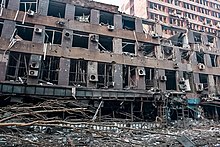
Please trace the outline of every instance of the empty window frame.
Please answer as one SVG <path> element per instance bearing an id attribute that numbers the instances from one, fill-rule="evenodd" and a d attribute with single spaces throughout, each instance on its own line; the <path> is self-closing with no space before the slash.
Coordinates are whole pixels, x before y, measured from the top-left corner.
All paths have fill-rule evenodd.
<path id="1" fill-rule="evenodd" d="M 0 6 L 4 8 L 7 8 L 9 0 L 0 0 Z"/>
<path id="2" fill-rule="evenodd" d="M 112 52 L 113 50 L 113 38 L 108 36 L 104 36 L 100 35 L 99 38 L 99 47 L 100 51 L 107 51 Z"/>
<path id="3" fill-rule="evenodd" d="M 19 10 L 21 11 L 28 12 L 26 11 L 31 10 L 37 13 L 38 4 L 38 0 L 20 0 L 20 6 Z"/>
<path id="4" fill-rule="evenodd" d="M 14 52 L 10 52 L 9 57 L 9 59 L 7 69 L 6 80 L 18 80 L 18 77 L 20 77 L 25 80 L 26 78 L 27 80 L 28 66 L 30 58 L 30 54 Z"/>
<path id="5" fill-rule="evenodd" d="M 214 36 L 211 36 L 207 35 L 208 41 L 208 43 L 214 43 Z"/>
<path id="6" fill-rule="evenodd" d="M 47 56 L 45 60 L 42 61 L 41 67 L 41 71 L 40 78 L 41 80 L 55 84 L 58 84 L 59 67 L 60 62 L 60 58 L 51 56 Z"/>
<path id="7" fill-rule="evenodd" d="M 136 79 L 136 73 L 137 75 L 136 70 L 137 68 L 135 66 L 131 66 L 125 65 L 123 67 L 123 88 L 133 88 L 137 86 Z"/>
<path id="8" fill-rule="evenodd" d="M 209 86 L 208 81 L 208 75 L 206 74 L 199 74 L 199 79 L 200 83 L 202 83 L 205 90 L 208 90 L 208 84 Z"/>
<path id="9" fill-rule="evenodd" d="M 86 86 L 87 84 L 87 72 L 88 62 L 84 60 L 77 60 L 71 59 L 70 66 L 69 81 L 69 85 L 78 86 Z"/>
<path id="10" fill-rule="evenodd" d="M 155 57 L 155 45 L 154 44 L 144 43 L 140 42 L 139 44 L 138 51 L 141 52 L 142 52 L 143 56 L 151 57 Z"/>
<path id="11" fill-rule="evenodd" d="M 173 59 L 174 55 L 173 56 L 174 52 L 173 54 L 173 48 L 171 47 L 166 46 L 162 46 L 162 54 L 163 52 L 164 59 L 171 60 Z"/>
<path id="12" fill-rule="evenodd" d="M 196 52 L 196 54 L 197 62 L 200 63 L 205 64 L 204 55 L 204 53 Z"/>
<path id="13" fill-rule="evenodd" d="M 98 63 L 98 82 L 97 84 L 98 88 L 111 88 L 109 87 L 114 86 L 112 85 L 113 79 L 113 65 L 109 63 Z"/>
<path id="14" fill-rule="evenodd" d="M 149 90 L 153 87 L 154 87 L 155 79 L 155 69 L 151 68 L 145 68 L 146 75 L 145 76 L 146 89 Z"/>
<path id="15" fill-rule="evenodd" d="M 73 38 L 72 47 L 78 47 L 88 49 L 89 35 L 89 34 L 84 32 L 74 31 L 73 34 Z"/>
<path id="16" fill-rule="evenodd" d="M 89 23 L 90 21 L 90 19 L 91 9 L 77 6 L 75 8 L 75 20 L 79 21 L 80 22 Z"/>
<path id="17" fill-rule="evenodd" d="M 0 19 L 0 36 L 2 34 L 3 24 L 4 24 L 4 20 Z"/>
<path id="18" fill-rule="evenodd" d="M 32 41 L 34 29 L 34 25 L 33 24 L 29 24 L 25 23 L 26 24 L 22 24 L 19 22 L 16 23 L 16 28 L 17 30 L 15 35 L 18 35 L 16 36 L 24 40 L 31 41 Z"/>
<path id="19" fill-rule="evenodd" d="M 124 52 L 131 53 L 135 54 L 135 41 L 130 40 L 122 39 L 122 51 Z"/>
<path id="20" fill-rule="evenodd" d="M 193 35 L 194 33 L 194 39 L 195 43 L 201 43 L 201 34 L 199 33 L 195 33 L 194 31 Z"/>
<path id="21" fill-rule="evenodd" d="M 65 3 L 58 2 L 50 0 L 49 2 L 48 15 L 49 16 L 57 17 L 60 18 L 64 18 L 65 17 L 65 13 L 66 5 Z"/>
<path id="22" fill-rule="evenodd" d="M 135 30 L 135 19 L 133 18 L 123 16 L 122 19 L 123 29 L 130 30 L 132 31 Z"/>
<path id="23" fill-rule="evenodd" d="M 176 90 L 177 89 L 176 76 L 176 71 L 166 70 L 165 73 L 166 78 L 167 76 L 166 86 L 166 90 Z"/>
<path id="24" fill-rule="evenodd" d="M 213 54 L 210 54 L 210 56 L 212 67 L 217 67 L 218 65 L 217 64 L 217 60 L 218 56 Z"/>
<path id="25" fill-rule="evenodd" d="M 114 15 L 111 13 L 106 12 L 102 11 L 100 11 L 100 24 L 105 25 L 114 25 Z"/>
<path id="26" fill-rule="evenodd" d="M 181 59 L 182 63 L 189 63 L 190 55 L 191 54 L 190 51 L 180 50 L 181 54 Z"/>
<path id="27" fill-rule="evenodd" d="M 45 30 L 45 41 L 43 42 L 47 43 L 56 44 L 61 44 L 62 40 L 62 32 L 63 30 L 61 29 L 49 27 L 46 27 Z"/>

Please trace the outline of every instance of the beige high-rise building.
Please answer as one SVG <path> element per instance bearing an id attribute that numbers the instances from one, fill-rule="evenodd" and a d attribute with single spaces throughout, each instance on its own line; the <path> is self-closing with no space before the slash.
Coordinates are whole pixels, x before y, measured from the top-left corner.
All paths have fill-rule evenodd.
<path id="1" fill-rule="evenodd" d="M 218 29 L 219 31 L 220 25 L 220 1 L 214 0 L 123 0 L 123 2 L 121 2 L 121 8 L 122 12 L 151 20 L 155 20 L 158 21 L 163 24 L 181 27 L 184 28 L 189 28 L 193 30 L 198 31 L 210 33 L 216 33 Z M 172 34 L 175 32 L 171 32 L 164 27 L 163 30 L 165 34 Z"/>

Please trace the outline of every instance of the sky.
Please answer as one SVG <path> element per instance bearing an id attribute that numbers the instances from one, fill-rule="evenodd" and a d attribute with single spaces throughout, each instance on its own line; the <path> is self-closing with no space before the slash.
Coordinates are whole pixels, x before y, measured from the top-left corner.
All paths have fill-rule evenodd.
<path id="1" fill-rule="evenodd" d="M 93 0 L 96 1 L 109 4 L 115 5 L 119 6 L 120 4 L 120 0 Z"/>

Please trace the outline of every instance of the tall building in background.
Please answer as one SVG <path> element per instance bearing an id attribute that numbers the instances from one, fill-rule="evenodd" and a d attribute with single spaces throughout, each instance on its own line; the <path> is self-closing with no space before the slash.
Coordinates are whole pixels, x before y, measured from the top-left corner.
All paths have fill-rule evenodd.
<path id="1" fill-rule="evenodd" d="M 189 29 L 202 32 L 212 33 L 216 33 L 217 31 L 220 27 L 220 2 L 215 0 L 124 0 L 121 5 L 121 8 L 122 12 L 144 18 L 152 20 L 158 21 L 162 24 L 171 25 L 177 27 L 189 28 Z M 171 34 L 171 35 L 175 33 L 175 31 L 166 30 L 166 27 L 163 27 L 163 32 L 166 34 Z"/>

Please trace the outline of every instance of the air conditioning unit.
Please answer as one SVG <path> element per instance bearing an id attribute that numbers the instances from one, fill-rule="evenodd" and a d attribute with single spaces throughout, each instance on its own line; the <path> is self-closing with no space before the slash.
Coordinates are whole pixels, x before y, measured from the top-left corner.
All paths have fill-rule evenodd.
<path id="1" fill-rule="evenodd" d="M 157 39 L 155 38 L 160 38 L 160 36 L 156 33 L 152 33 L 152 38 Z"/>
<path id="2" fill-rule="evenodd" d="M 33 69 L 39 69 L 40 65 L 39 62 L 31 62 L 30 64 L 30 68 Z"/>
<path id="3" fill-rule="evenodd" d="M 184 90 L 184 92 L 187 88 L 188 87 L 184 84 L 179 84 L 179 88 L 180 90 Z"/>
<path id="4" fill-rule="evenodd" d="M 197 92 L 202 92 L 204 89 L 204 85 L 201 83 L 197 83 L 195 86 Z"/>
<path id="5" fill-rule="evenodd" d="M 98 80 L 98 76 L 95 74 L 91 74 L 89 77 L 89 81 L 93 82 L 97 82 Z"/>
<path id="6" fill-rule="evenodd" d="M 167 77 L 164 75 L 165 76 L 160 76 L 160 81 L 165 82 L 163 81 L 167 81 Z"/>
<path id="7" fill-rule="evenodd" d="M 185 79 L 184 78 L 180 78 L 179 81 L 180 84 L 184 84 L 185 83 Z"/>
<path id="8" fill-rule="evenodd" d="M 115 86 L 115 82 L 107 82 L 108 88 L 113 88 Z"/>
<path id="9" fill-rule="evenodd" d="M 144 67 L 143 69 L 138 69 L 138 75 L 141 76 L 145 76 L 146 74 Z"/>
<path id="10" fill-rule="evenodd" d="M 38 70 L 29 70 L 29 71 L 28 75 L 32 77 L 37 77 L 38 75 Z"/>
<path id="11" fill-rule="evenodd" d="M 179 68 L 179 64 L 178 63 L 174 63 L 173 68 L 175 69 Z"/>
<path id="12" fill-rule="evenodd" d="M 203 63 L 199 63 L 198 65 L 198 69 L 201 70 L 205 70 L 205 65 Z"/>
<path id="13" fill-rule="evenodd" d="M 39 28 L 35 28 L 34 31 L 34 32 L 38 34 L 42 34 L 43 30 L 44 29 Z"/>
<path id="14" fill-rule="evenodd" d="M 65 26 L 65 22 L 63 21 L 57 21 L 56 24 L 61 26 Z"/>
<path id="15" fill-rule="evenodd" d="M 27 13 L 28 16 L 34 16 L 35 12 L 32 10 L 28 10 Z"/>
<path id="16" fill-rule="evenodd" d="M 97 43 L 99 42 L 99 36 L 97 35 L 92 35 L 90 38 L 91 41 Z"/>
<path id="17" fill-rule="evenodd" d="M 66 38 L 70 39 L 73 34 L 71 33 L 73 32 L 67 31 L 66 30 L 64 34 Z"/>
<path id="18" fill-rule="evenodd" d="M 112 25 L 108 25 L 107 27 L 109 31 L 114 31 L 115 27 Z"/>

